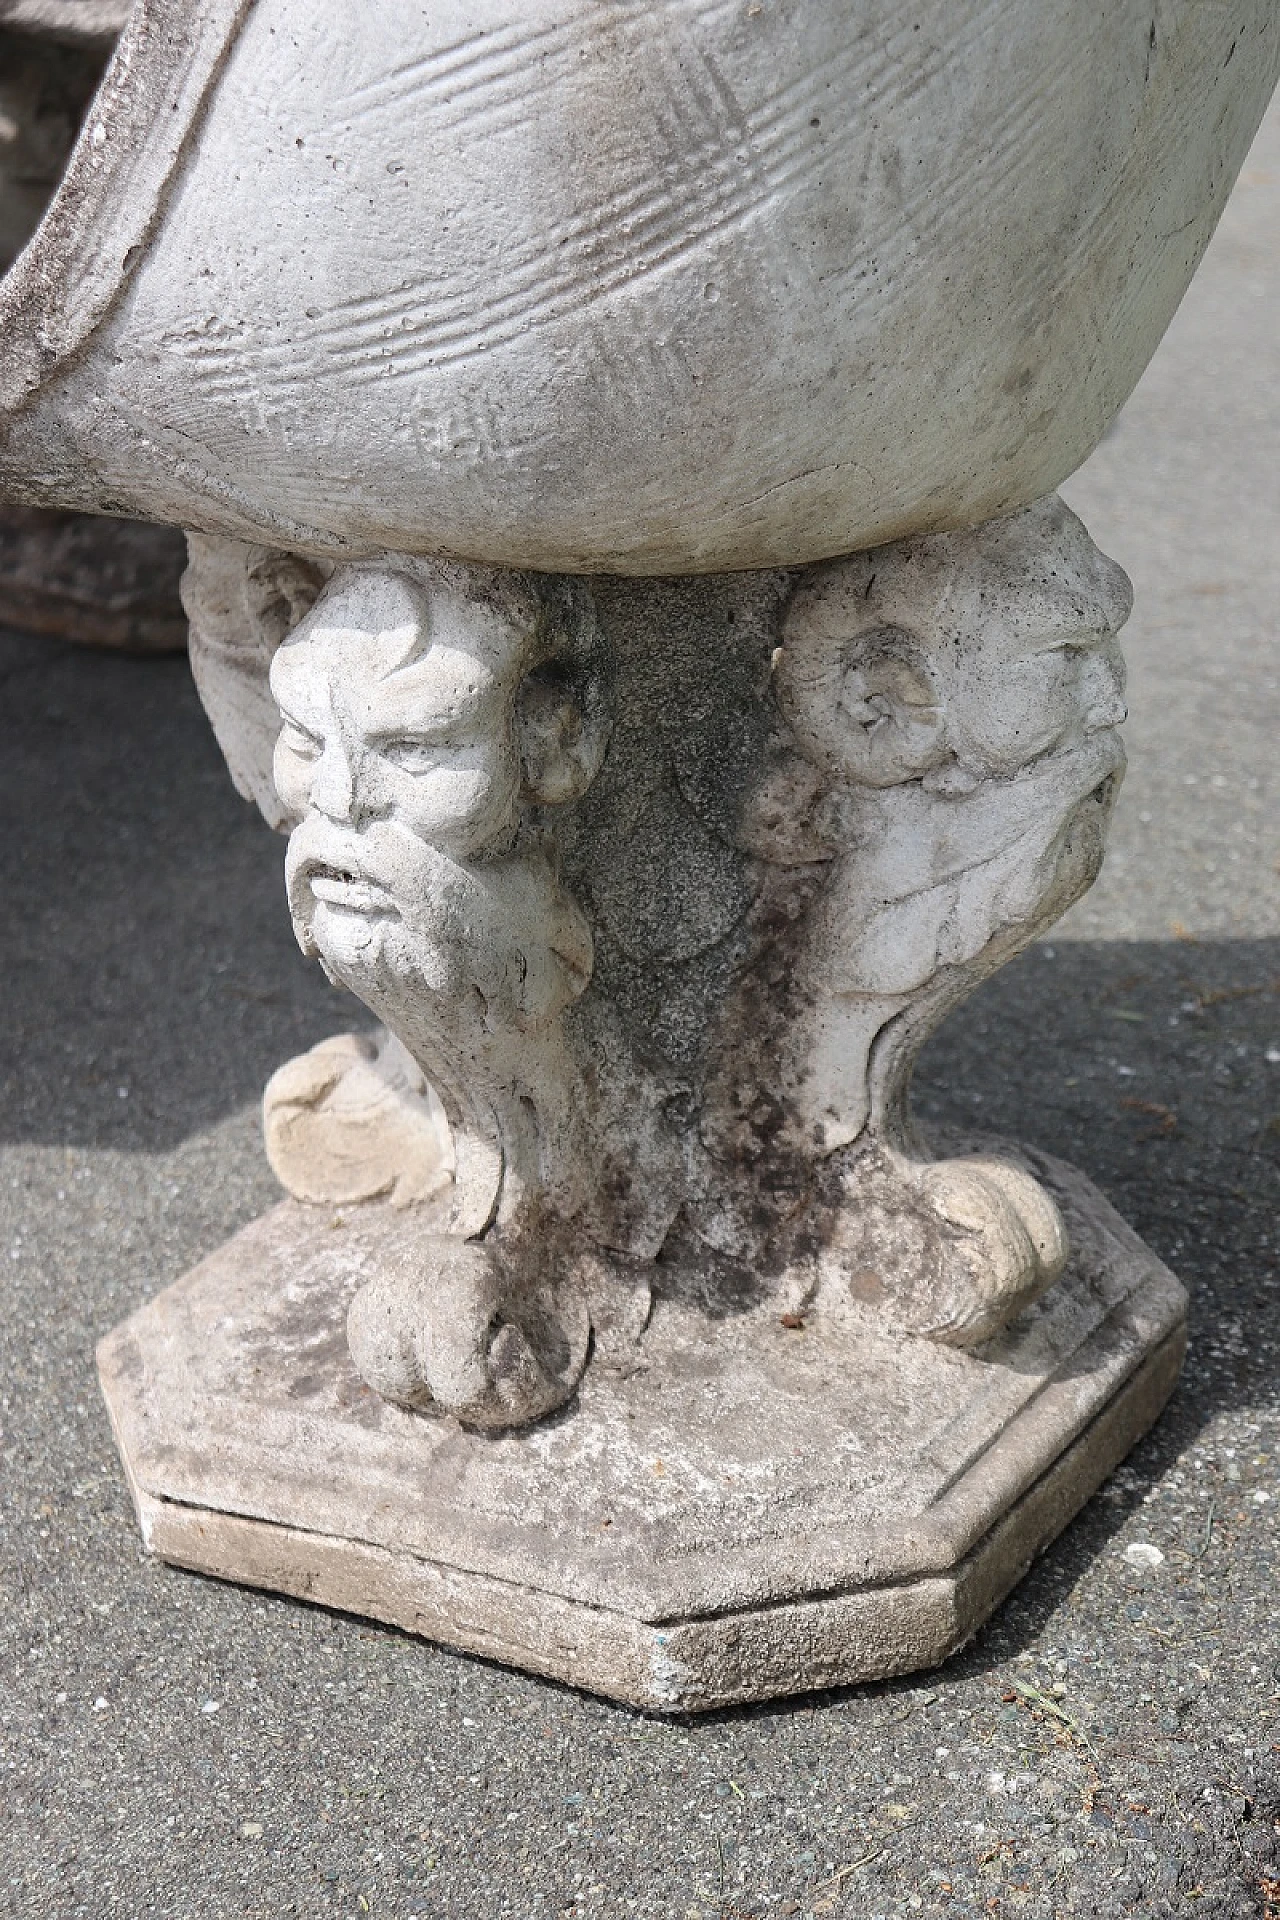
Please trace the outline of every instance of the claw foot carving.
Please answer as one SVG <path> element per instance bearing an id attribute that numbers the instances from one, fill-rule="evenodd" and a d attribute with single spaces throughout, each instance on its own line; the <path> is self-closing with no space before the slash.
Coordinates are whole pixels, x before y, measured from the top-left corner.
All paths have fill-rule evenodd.
<path id="1" fill-rule="evenodd" d="M 409 1256 L 381 1272 L 355 1295 L 348 1314 L 348 1338 L 353 1360 L 363 1379 L 385 1398 L 416 1411 L 434 1405 L 471 1427 L 494 1431 L 530 1423 L 564 1404 L 577 1385 L 586 1363 L 591 1323 L 587 1301 L 568 1284 L 515 1285 L 499 1254 L 489 1246 L 438 1236 L 424 1237 Z"/>
<path id="2" fill-rule="evenodd" d="M 1056 1203 L 1036 1179 L 1010 1161 L 991 1154 L 974 1154 L 921 1164 L 878 1148 L 853 1156 L 845 1166 L 836 1204 L 829 1209 L 826 1243 L 819 1261 L 827 1285 L 834 1283 L 889 1327 L 959 1347 L 976 1347 L 1038 1299 L 1061 1274 L 1070 1253 L 1066 1227 Z"/>

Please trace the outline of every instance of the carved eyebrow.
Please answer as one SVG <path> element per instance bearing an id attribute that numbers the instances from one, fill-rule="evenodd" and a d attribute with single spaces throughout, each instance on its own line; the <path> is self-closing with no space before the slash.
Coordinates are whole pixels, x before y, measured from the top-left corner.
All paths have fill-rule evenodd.
<path id="1" fill-rule="evenodd" d="M 276 696 L 276 704 L 284 727 L 290 727 L 310 739 L 319 742 L 320 734 L 316 727 L 299 720 Z"/>
<path id="2" fill-rule="evenodd" d="M 1052 629 L 1047 629 L 1032 643 L 1032 651 L 1038 654 L 1053 651 L 1069 650 L 1088 651 L 1102 646 L 1115 638 L 1115 630 L 1107 624 L 1082 618 L 1079 622 Z"/>
<path id="3" fill-rule="evenodd" d="M 361 702 L 363 726 L 369 738 L 444 737 L 450 730 L 480 722 L 495 695 L 493 684 L 477 676 L 475 683 L 456 685 L 445 690 L 429 682 L 415 686 L 395 675 L 378 683 Z"/>
<path id="4" fill-rule="evenodd" d="M 1081 629 L 1065 634 L 1037 649 L 1041 653 L 1055 651 L 1078 652 L 1094 652 L 1113 637 L 1106 631 Z"/>
<path id="5" fill-rule="evenodd" d="M 299 660 L 285 647 L 281 647 L 272 659 L 269 676 L 270 692 L 279 711 L 294 724 L 299 724 L 290 705 L 296 695 L 302 707 L 324 704 L 316 699 L 314 681 L 307 665 Z"/>
<path id="6" fill-rule="evenodd" d="M 370 745 L 376 748 L 396 743 L 405 742 L 427 746 L 451 744 L 461 715 L 449 714 L 434 722 L 415 722 L 399 725 L 371 726 L 367 737 Z"/>

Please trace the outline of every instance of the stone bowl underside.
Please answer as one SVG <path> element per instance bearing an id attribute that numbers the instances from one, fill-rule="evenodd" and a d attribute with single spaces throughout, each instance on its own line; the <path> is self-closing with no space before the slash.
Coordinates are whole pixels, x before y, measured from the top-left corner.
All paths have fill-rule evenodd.
<path id="1" fill-rule="evenodd" d="M 0 289 L 0 491 L 38 502 L 125 511 L 321 553 L 412 551 L 554 570 L 671 573 L 789 565 L 1005 513 L 1050 491 L 1087 456 L 1148 362 L 1208 241 L 1280 69 L 1280 12 L 1267 0 L 1211 7 L 1188 0 L 922 0 L 910 11 L 891 0 L 444 0 L 427 11 L 388 0 L 139 0 L 51 214 Z"/>

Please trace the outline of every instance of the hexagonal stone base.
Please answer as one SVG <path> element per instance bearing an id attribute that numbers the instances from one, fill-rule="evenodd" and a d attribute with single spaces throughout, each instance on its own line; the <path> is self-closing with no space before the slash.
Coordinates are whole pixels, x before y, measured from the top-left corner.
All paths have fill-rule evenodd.
<path id="1" fill-rule="evenodd" d="M 345 1352 L 345 1307 L 388 1239 L 413 1226 L 385 1205 L 331 1213 L 284 1201 L 115 1330 L 99 1347 L 100 1376 L 148 1547 L 171 1563 L 337 1607 L 650 1709 L 688 1712 L 936 1665 L 969 1637 L 1157 1416 L 1175 1382 L 1185 1343 L 1184 1290 L 1081 1175 L 1057 1162 L 1022 1154 L 1063 1205 L 1075 1251 L 1064 1279 L 1002 1335 L 974 1354 L 884 1336 L 869 1317 L 809 1315 L 802 1330 L 783 1325 L 774 1299 L 729 1313 L 659 1267 L 647 1326 L 603 1330 L 581 1391 L 561 1415 L 521 1434 L 488 1437 L 383 1403 L 360 1382 Z"/>

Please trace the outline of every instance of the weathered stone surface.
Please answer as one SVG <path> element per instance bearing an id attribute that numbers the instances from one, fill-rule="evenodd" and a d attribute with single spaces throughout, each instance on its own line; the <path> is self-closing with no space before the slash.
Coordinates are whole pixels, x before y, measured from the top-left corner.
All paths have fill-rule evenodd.
<path id="1" fill-rule="evenodd" d="M 186 625 L 176 589 L 182 554 L 181 536 L 172 528 L 14 505 L 0 508 L 0 621 L 85 644 L 143 652 L 181 650 L 186 644 Z M 105 0 L 0 0 L 0 273 L 5 272 L 30 239 L 60 181 L 104 66 L 107 47 L 123 23 L 128 6 Z"/>
<path id="2" fill-rule="evenodd" d="M 1054 1282 L 1068 1251 L 1057 1209 L 1025 1171 L 991 1154 L 933 1161 L 911 1125 L 906 1094 L 915 1053 L 946 1009 L 1062 912 L 1094 878 L 1122 764 L 1123 666 L 1114 637 L 1131 603 L 1127 581 L 1053 498 L 981 529 L 897 544 L 816 568 L 694 581 L 589 583 L 405 559 L 304 577 L 286 555 L 194 538 L 186 585 L 198 679 L 240 786 L 291 832 L 285 875 L 298 941 L 384 1021 L 448 1115 L 445 1148 L 424 1095 L 377 1096 L 377 1152 L 350 1184 L 363 1068 L 350 1060 L 351 1089 L 312 1056 L 283 1071 L 290 1103 L 267 1102 L 269 1152 L 289 1134 L 306 1152 L 281 1170 L 288 1190 L 312 1200 L 412 1189 L 420 1139 L 449 1174 L 427 1183 L 418 1254 L 372 1282 L 351 1309 L 350 1338 L 365 1380 L 409 1407 L 437 1400 L 480 1427 L 518 1426 L 563 1401 L 587 1355 L 584 1314 L 602 1266 L 632 1277 L 683 1237 L 748 1290 L 766 1275 L 806 1300 L 823 1284 L 852 1291 L 891 1327 L 965 1345 L 982 1342 Z"/>
<path id="3" fill-rule="evenodd" d="M 1054 1193 L 1075 1249 L 1062 1282 L 997 1339 L 974 1353 L 885 1335 L 866 1308 L 821 1297 L 800 1315 L 776 1289 L 726 1297 L 675 1258 L 655 1270 L 652 1303 L 617 1290 L 596 1316 L 596 1360 L 559 1418 L 514 1437 L 469 1433 L 443 1412 L 407 1413 L 368 1390 L 347 1357 L 343 1324 L 350 1299 L 404 1244 L 407 1216 L 384 1204 L 333 1214 L 285 1201 L 107 1337 L 99 1351 L 102 1383 L 150 1548 L 175 1563 L 319 1600 L 658 1710 L 696 1709 L 935 1664 L 963 1641 L 1155 1417 L 1177 1375 L 1185 1305 L 1182 1289 L 1078 1173 L 1003 1146 Z"/>
<path id="4" fill-rule="evenodd" d="M 237 783 L 290 838 L 285 883 L 298 942 L 383 1023 L 372 1052 L 347 1036 L 281 1070 L 266 1102 L 268 1145 L 287 1185 L 316 1201 L 389 1195 L 348 1232 L 286 1213 L 142 1318 L 157 1364 L 124 1341 L 106 1362 L 143 1513 L 177 1542 L 183 1474 L 230 1542 L 325 1540 L 308 1578 L 337 1593 L 352 1566 L 444 1564 L 451 1582 L 500 1581 L 541 1609 L 517 1656 L 562 1673 L 575 1609 L 632 1623 L 610 1685 L 626 1697 L 710 1702 L 939 1657 L 1155 1406 L 1176 1368 L 1180 1295 L 1071 1180 L 998 1143 L 943 1148 L 920 1138 L 907 1106 L 913 1060 L 947 1009 L 1076 901 L 1095 876 L 1120 774 L 1126 581 L 1049 491 L 1097 443 L 1186 288 L 1280 67 L 1280 16 L 1263 0 L 1223 10 L 929 0 L 908 21 L 883 0 L 676 0 L 655 12 L 572 0 L 394 15 L 287 0 L 138 0 L 39 232 L 0 282 L 0 487 L 34 504 L 132 510 L 194 528 L 186 587 L 198 684 Z M 242 1258 L 291 1272 L 233 1311 Z M 128 1355 L 151 1381 L 151 1408 L 116 1391 Z"/>
<path id="5" fill-rule="evenodd" d="M 662 7 L 601 7 L 596 0 L 450 0 L 427 11 L 289 0 L 139 0 L 36 255 L 0 291 L 0 486 L 40 502 L 102 506 L 338 558 L 391 550 L 542 569 L 647 574 L 790 565 L 1005 514 L 1055 488 L 1094 446 L 1152 354 L 1211 234 L 1280 67 L 1280 21 L 1270 0 L 1221 7 L 1143 0 L 922 0 L 907 13 L 893 0 L 672 0 Z"/>
<path id="6" fill-rule="evenodd" d="M 82 47 L 51 43 L 44 33 L 14 30 L 35 26 L 25 11 L 15 17 L 13 5 L 0 0 L 0 275 L 6 272 L 34 231 L 61 180 L 87 108 L 100 79 L 105 55 Z"/>
<path id="7" fill-rule="evenodd" d="M 189 622 L 189 650 L 196 686 L 237 790 L 256 805 L 273 828 L 284 829 L 293 824 L 276 791 L 271 767 L 281 719 L 269 688 L 268 673 L 276 649 L 312 606 L 333 569 L 287 553 L 192 535 L 188 539 L 189 563 L 181 579 L 182 602 Z"/>

